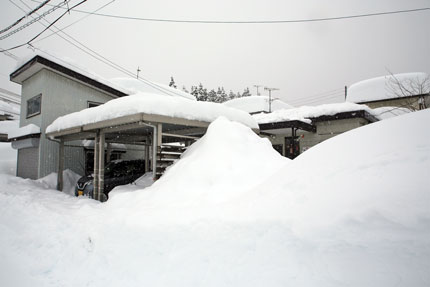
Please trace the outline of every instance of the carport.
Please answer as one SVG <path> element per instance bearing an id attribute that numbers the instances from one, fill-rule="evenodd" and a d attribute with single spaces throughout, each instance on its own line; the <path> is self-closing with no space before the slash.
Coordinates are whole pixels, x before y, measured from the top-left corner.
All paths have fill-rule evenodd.
<path id="1" fill-rule="evenodd" d="M 145 145 L 145 168 L 149 171 L 149 159 L 151 159 L 151 168 L 155 180 L 161 176 L 164 170 L 163 161 L 172 160 L 171 154 L 162 152 L 162 143 L 185 142 L 186 145 L 202 136 L 211 122 L 220 116 L 242 123 L 258 132 L 258 126 L 251 116 L 245 112 L 224 106 L 219 104 L 152 96 L 135 95 L 113 100 L 103 105 L 66 115 L 55 120 L 46 130 L 46 137 L 59 143 L 57 190 L 63 190 L 64 148 L 66 142 L 88 139 L 94 141 L 94 177 L 93 182 L 94 190 L 93 195 L 95 199 L 103 201 L 105 162 L 105 146 L 114 143 L 137 145 Z M 109 146 L 106 152 L 109 153 Z"/>
<path id="2" fill-rule="evenodd" d="M 57 189 L 62 191 L 63 187 L 62 172 L 64 168 L 64 146 L 65 142 L 88 139 L 93 139 L 95 143 L 94 148 L 94 198 L 98 200 L 102 199 L 103 190 L 104 186 L 105 144 L 117 143 L 139 145 L 144 145 L 152 149 L 152 155 L 150 155 L 149 149 L 145 147 L 145 168 L 149 171 L 149 159 L 151 159 L 151 169 L 154 175 L 154 181 L 163 173 L 158 164 L 162 144 L 181 141 L 188 143 L 201 137 L 210 123 L 208 122 L 184 119 L 151 114 L 140 113 L 119 118 L 111 119 L 54 132 L 45 133 L 49 138 L 59 143 L 59 151 Z"/>

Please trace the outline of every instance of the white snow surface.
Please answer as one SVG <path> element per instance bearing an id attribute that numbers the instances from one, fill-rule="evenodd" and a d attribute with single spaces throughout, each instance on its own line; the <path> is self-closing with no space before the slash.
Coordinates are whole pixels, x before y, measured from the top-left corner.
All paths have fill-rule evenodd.
<path id="1" fill-rule="evenodd" d="M 46 133 L 58 131 L 76 127 L 124 116 L 142 113 L 184 118 L 184 119 L 211 122 L 221 116 L 227 117 L 231 120 L 239 122 L 252 128 L 258 129 L 258 125 L 248 113 L 216 103 L 192 101 L 178 97 L 167 97 L 154 94 L 141 93 L 136 94 L 112 100 L 102 105 L 66 115 L 58 118 L 50 125 L 46 128 Z"/>
<path id="2" fill-rule="evenodd" d="M 380 108 L 376 108 L 372 109 L 372 114 L 378 118 L 378 119 L 383 120 L 391 118 L 397 116 L 406 114 L 411 112 L 411 110 L 407 108 L 393 107 L 378 107 Z"/>
<path id="3" fill-rule="evenodd" d="M 20 122 L 11 120 L 8 120 L 4 121 L 0 121 L 0 134 L 7 134 L 12 133 L 18 129 L 19 129 L 19 123 Z"/>
<path id="4" fill-rule="evenodd" d="M 430 91 L 430 82 L 428 73 L 416 72 L 412 73 L 406 73 L 382 76 L 362 81 L 354 84 L 349 87 L 347 97 L 347 101 L 357 103 L 397 98 L 402 94 L 399 89 L 397 82 L 402 84 L 406 90 L 410 91 L 409 95 L 413 94 L 414 95 L 429 93 Z M 422 90 L 416 86 L 420 83 L 426 83 L 422 86 Z"/>
<path id="5" fill-rule="evenodd" d="M 343 103 L 324 104 L 316 106 L 302 106 L 297 108 L 287 109 L 283 109 L 275 111 L 271 113 L 261 113 L 253 115 L 253 117 L 259 124 L 263 123 L 267 123 L 285 121 L 298 120 L 309 123 L 311 122 L 310 118 L 314 118 L 325 115 L 328 116 L 343 112 L 348 112 L 364 110 L 373 115 L 372 109 L 365 105 L 361 105 L 353 103 L 345 102 Z"/>
<path id="6" fill-rule="evenodd" d="M 10 142 L 0 142 L 0 174 L 16 175 L 17 155 L 17 150 L 13 149 Z"/>
<path id="7" fill-rule="evenodd" d="M 20 128 L 10 130 L 8 133 L 8 137 L 9 139 L 22 137 L 23 136 L 35 134 L 40 134 L 41 132 L 40 127 L 34 124 L 29 124 Z"/>
<path id="8" fill-rule="evenodd" d="M 27 63 L 29 61 L 36 56 L 40 56 L 69 69 L 98 82 L 115 89 L 123 93 L 128 94 L 131 92 L 126 89 L 111 82 L 105 78 L 90 70 L 83 65 L 85 64 L 70 58 L 61 55 L 57 55 L 50 51 L 37 50 L 37 51 L 30 53 L 23 57 L 17 62 L 15 70 L 17 70 Z"/>
<path id="9" fill-rule="evenodd" d="M 187 99 L 196 101 L 196 98 L 192 95 L 181 90 L 170 87 L 170 86 L 142 79 L 131 78 L 129 77 L 127 78 L 114 78 L 110 80 L 112 82 L 117 85 L 125 88 L 130 91 L 130 94 L 136 94 L 141 92 L 145 93 L 156 94 L 167 96 L 183 97 Z"/>
<path id="10" fill-rule="evenodd" d="M 77 198 L 49 189 L 37 181 L 25 180 L 9 176 L 0 176 L 0 285 L 5 286 L 297 286 L 419 286 L 430 286 L 430 197 L 428 181 L 430 166 L 430 134 L 424 132 L 430 119 L 430 109 L 382 121 L 341 134 L 313 147 L 292 161 L 275 154 L 268 141 L 257 137 L 250 129 L 222 118 L 212 123 L 206 135 L 189 148 L 183 156 L 163 177 L 150 187 L 116 195 L 104 204 L 85 198 Z M 408 130 L 408 137 L 401 134 L 398 130 Z"/>
<path id="11" fill-rule="evenodd" d="M 249 113 L 264 112 L 269 112 L 269 96 L 256 96 L 252 95 L 252 96 L 243 97 L 230 100 L 223 103 L 224 105 L 235 108 L 245 111 Z M 283 109 L 289 109 L 294 107 L 278 99 L 274 99 L 274 101 L 272 97 L 271 110 L 272 111 Z"/>

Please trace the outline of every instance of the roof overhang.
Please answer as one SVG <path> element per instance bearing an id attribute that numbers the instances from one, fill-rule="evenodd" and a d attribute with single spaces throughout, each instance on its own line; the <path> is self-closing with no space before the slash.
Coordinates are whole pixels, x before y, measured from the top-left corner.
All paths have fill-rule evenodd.
<path id="1" fill-rule="evenodd" d="M 268 123 L 259 124 L 260 131 L 268 133 L 276 133 L 276 130 L 288 129 L 293 128 L 302 130 L 310 132 L 316 132 L 316 128 L 314 125 L 298 120 L 291 120 L 287 121 L 283 121 Z"/>
<path id="2" fill-rule="evenodd" d="M 39 55 L 37 55 L 10 74 L 10 80 L 15 83 L 22 84 L 24 81 L 43 69 L 47 69 L 61 74 L 69 78 L 73 79 L 117 97 L 127 96 L 127 94 L 109 86 L 86 76 L 82 74 L 68 68 L 64 66 L 49 60 Z"/>
<path id="3" fill-rule="evenodd" d="M 123 142 L 120 138 L 125 136 L 130 137 L 138 137 L 147 136 L 152 129 L 149 125 L 163 124 L 163 134 L 167 137 L 172 139 L 176 137 L 181 138 L 190 138 L 198 137 L 204 134 L 210 122 L 199 121 L 173 117 L 151 114 L 139 113 L 130 115 L 75 127 L 53 132 L 45 133 L 51 139 L 62 139 L 66 141 L 94 138 L 95 132 L 104 132 L 107 136 L 106 141 L 119 142 Z"/>
<path id="4" fill-rule="evenodd" d="M 368 112 L 364 110 L 359 110 L 355 111 L 351 111 L 338 113 L 334 115 L 323 115 L 318 117 L 312 118 L 310 118 L 314 124 L 316 122 L 329 121 L 338 120 L 356 118 L 363 118 L 370 122 L 375 122 L 379 121 L 376 117 L 372 115 Z"/>

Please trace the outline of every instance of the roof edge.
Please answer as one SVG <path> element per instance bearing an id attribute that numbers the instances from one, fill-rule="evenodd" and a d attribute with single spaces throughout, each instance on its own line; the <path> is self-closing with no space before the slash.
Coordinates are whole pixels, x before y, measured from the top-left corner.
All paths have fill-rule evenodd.
<path id="1" fill-rule="evenodd" d="M 36 55 L 20 67 L 10 74 L 10 80 L 15 83 L 22 84 L 22 82 L 15 79 L 25 71 L 37 63 L 39 63 L 42 65 L 58 72 L 72 78 L 85 83 L 91 86 L 104 91 L 110 94 L 112 94 L 118 97 L 126 96 L 129 95 L 98 81 L 88 77 L 80 73 L 70 69 L 62 65 L 47 59 L 40 55 Z"/>

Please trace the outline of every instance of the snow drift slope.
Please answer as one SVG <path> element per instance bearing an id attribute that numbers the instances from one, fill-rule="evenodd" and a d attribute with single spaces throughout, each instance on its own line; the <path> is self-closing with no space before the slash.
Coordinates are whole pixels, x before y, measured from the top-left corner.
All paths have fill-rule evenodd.
<path id="1" fill-rule="evenodd" d="M 430 166 L 430 136 L 426 128 L 430 115 L 428 110 L 398 117 L 358 129 L 333 138 L 311 149 L 293 161 L 286 162 L 271 151 L 267 142 L 255 138 L 242 126 L 222 119 L 214 123 L 206 137 L 196 144 L 152 187 L 139 191 L 118 194 L 105 204 L 98 204 L 90 200 L 78 199 L 45 189 L 38 183 L 4 176 L 0 178 L 0 285 L 9 286 L 89 286 L 355 286 L 430 286 L 430 207 L 428 177 Z M 404 130 L 410 131 L 407 138 L 403 137 Z"/>
<path id="2" fill-rule="evenodd" d="M 289 164 L 291 160 L 283 157 L 272 148 L 270 141 L 259 137 L 251 129 L 240 124 L 220 117 L 210 125 L 205 136 L 188 148 L 179 161 L 169 168 L 163 176 L 150 188 L 139 194 L 125 194 L 121 196 L 116 196 L 109 201 L 108 205 L 120 207 L 145 213 L 145 218 L 151 218 L 149 225 L 155 220 L 192 221 L 207 216 L 220 216 L 219 204 L 241 199 L 247 191 L 264 181 L 280 168 Z M 149 208 L 155 212 L 148 215 L 142 206 Z M 159 213 L 159 220 L 152 217 Z M 177 211 L 176 217 L 171 215 Z"/>

